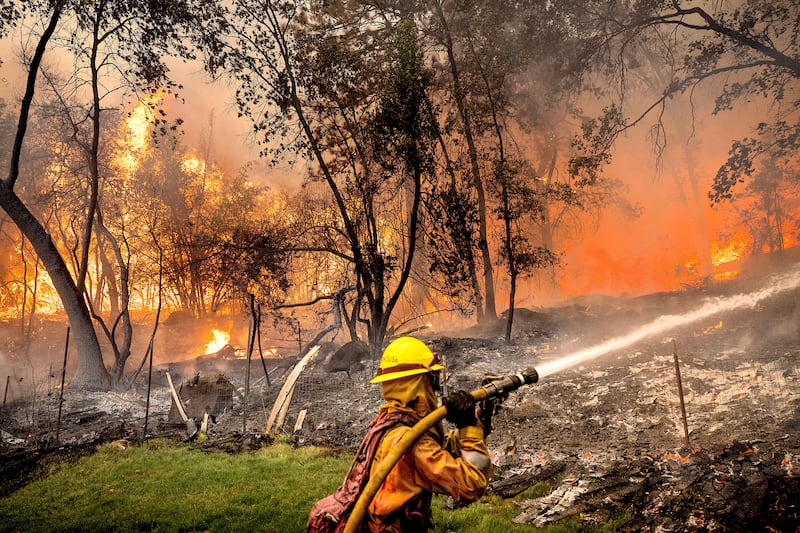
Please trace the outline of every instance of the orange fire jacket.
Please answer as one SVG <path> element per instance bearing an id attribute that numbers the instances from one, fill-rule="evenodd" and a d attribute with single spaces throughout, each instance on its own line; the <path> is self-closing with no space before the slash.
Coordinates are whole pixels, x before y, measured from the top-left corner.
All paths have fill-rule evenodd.
<path id="1" fill-rule="evenodd" d="M 484 440 L 484 429 L 476 425 L 451 432 L 441 439 L 441 428 L 434 428 L 419 438 L 392 469 L 375 495 L 368 509 L 369 519 L 368 525 L 371 532 L 383 532 L 400 533 L 407 516 L 424 517 L 422 528 L 418 523 L 414 526 L 415 531 L 423 531 L 427 528 L 430 515 L 430 497 L 432 493 L 448 494 L 460 503 L 472 503 L 483 495 L 487 486 L 491 464 L 488 458 L 489 453 Z M 371 470 L 372 473 L 387 454 L 411 428 L 401 425 L 388 431 L 377 451 Z M 462 452 L 476 452 L 486 457 L 484 470 L 460 457 Z M 408 411 L 408 404 L 401 406 L 390 395 L 388 404 L 382 407 L 381 413 L 394 410 Z M 425 402 L 413 402 L 417 416 L 423 415 L 427 408 L 420 409 Z M 406 389 L 401 396 L 416 396 Z M 430 396 L 420 392 L 419 397 Z M 385 398 L 388 391 L 384 388 Z"/>

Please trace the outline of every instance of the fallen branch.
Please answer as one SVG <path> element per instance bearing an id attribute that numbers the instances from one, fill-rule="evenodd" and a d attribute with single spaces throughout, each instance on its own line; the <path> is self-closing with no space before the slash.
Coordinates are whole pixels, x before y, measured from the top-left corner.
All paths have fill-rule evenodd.
<path id="1" fill-rule="evenodd" d="M 307 414 L 307 409 L 302 409 L 298 414 L 298 416 L 293 430 L 295 433 L 301 430 L 306 416 Z"/>
<path id="2" fill-rule="evenodd" d="M 314 346 L 293 369 L 283 386 L 270 413 L 265 429 L 265 433 L 269 434 L 274 429 L 280 429 L 285 418 L 293 393 L 295 384 L 300 374 L 310 361 L 316 356 L 319 351 L 320 346 Z"/>
<path id="3" fill-rule="evenodd" d="M 277 305 L 272 307 L 273 310 L 309 306 L 313 305 L 323 300 L 335 300 L 342 297 L 344 293 L 348 292 L 356 288 L 353 286 L 348 286 L 339 290 L 332 294 L 320 296 L 307 302 L 286 304 Z"/>
<path id="4" fill-rule="evenodd" d="M 536 470 L 516 475 L 506 479 L 490 484 L 487 493 L 494 494 L 506 498 L 514 497 L 535 484 L 553 477 L 565 469 L 566 463 L 562 461 L 549 463 Z"/>
<path id="5" fill-rule="evenodd" d="M 339 290 L 331 296 L 332 301 L 332 306 L 333 320 L 331 324 L 320 330 L 314 338 L 308 343 L 303 351 L 309 350 L 312 346 L 317 346 L 324 337 L 332 331 L 337 331 L 341 326 L 341 307 L 340 303 L 345 294 L 354 288 L 352 285 Z"/>
<path id="6" fill-rule="evenodd" d="M 195 421 L 187 416 L 181 400 L 175 388 L 169 371 L 166 371 L 166 375 L 171 393 L 179 413 L 181 417 L 186 424 L 188 434 L 190 438 L 197 433 L 197 429 Z"/>

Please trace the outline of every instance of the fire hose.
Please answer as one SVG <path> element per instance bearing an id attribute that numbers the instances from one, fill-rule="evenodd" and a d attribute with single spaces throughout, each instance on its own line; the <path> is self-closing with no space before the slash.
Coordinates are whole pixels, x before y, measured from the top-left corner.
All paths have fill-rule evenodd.
<path id="1" fill-rule="evenodd" d="M 426 432 L 447 416 L 446 406 L 441 406 L 427 415 L 414 425 L 398 442 L 376 468 L 355 504 L 343 533 L 354 533 L 358 531 L 365 516 L 369 505 L 380 487 L 389 473 L 407 450 Z M 537 371 L 531 367 L 519 373 L 495 379 L 483 385 L 470 393 L 474 401 L 478 402 L 508 394 L 524 385 L 536 383 L 539 377 Z"/>

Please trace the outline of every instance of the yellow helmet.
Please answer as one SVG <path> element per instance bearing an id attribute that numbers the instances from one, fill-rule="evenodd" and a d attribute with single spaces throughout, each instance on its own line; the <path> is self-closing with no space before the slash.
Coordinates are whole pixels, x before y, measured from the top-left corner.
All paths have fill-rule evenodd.
<path id="1" fill-rule="evenodd" d="M 383 352 L 377 373 L 370 383 L 378 383 L 418 374 L 439 371 L 444 368 L 439 362 L 438 357 L 421 341 L 412 337 L 400 337 L 390 343 Z"/>

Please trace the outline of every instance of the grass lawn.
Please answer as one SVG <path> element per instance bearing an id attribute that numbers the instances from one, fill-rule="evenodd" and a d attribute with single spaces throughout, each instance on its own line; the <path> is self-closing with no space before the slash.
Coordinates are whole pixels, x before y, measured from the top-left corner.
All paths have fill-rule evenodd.
<path id="1" fill-rule="evenodd" d="M 154 441 L 120 451 L 109 445 L 100 446 L 97 452 L 74 463 L 58 463 L 42 478 L 0 500 L 0 531 L 29 532 L 104 531 L 255 531 L 283 533 L 304 532 L 309 509 L 316 500 L 334 491 L 341 482 L 351 460 L 350 456 L 337 455 L 325 449 L 309 447 L 295 448 L 285 444 L 276 444 L 256 451 L 230 454 L 204 452 L 170 442 Z M 512 531 L 535 531 L 533 527 L 511 524 L 518 511 L 511 500 L 487 498 L 466 508 L 451 511 L 443 508 L 444 498 L 434 498 L 434 532 L 502 533 Z M 601 531 L 596 528 L 587 530 L 577 522 L 545 531 Z M 604 530 L 613 531 L 613 524 L 608 524 Z M 530 492 L 520 497 L 532 497 Z"/>

